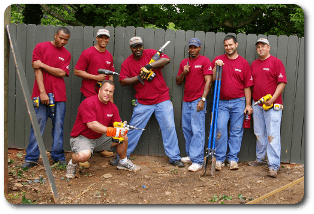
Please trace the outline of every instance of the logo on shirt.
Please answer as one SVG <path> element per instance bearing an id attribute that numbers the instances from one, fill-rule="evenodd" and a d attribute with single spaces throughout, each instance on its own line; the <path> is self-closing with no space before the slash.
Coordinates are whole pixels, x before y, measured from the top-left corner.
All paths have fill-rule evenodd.
<path id="1" fill-rule="evenodd" d="M 212 69 L 211 65 L 208 69 L 208 70 L 212 70 Z"/>
<path id="2" fill-rule="evenodd" d="M 283 78 L 284 77 L 281 72 L 278 77 L 279 78 Z"/>
<path id="3" fill-rule="evenodd" d="M 263 70 L 269 71 L 271 69 L 267 68 L 263 68 Z"/>
<path id="4" fill-rule="evenodd" d="M 202 65 L 195 65 L 195 68 L 202 68 Z"/>
<path id="5" fill-rule="evenodd" d="M 113 114 L 107 114 L 107 117 L 113 117 Z"/>
<path id="6" fill-rule="evenodd" d="M 69 69 L 69 65 L 65 67 L 67 68 L 66 69 L 70 70 Z"/>
<path id="7" fill-rule="evenodd" d="M 235 68 L 235 71 L 241 72 L 242 70 Z"/>
<path id="8" fill-rule="evenodd" d="M 250 81 L 253 81 L 253 77 L 251 75 Z"/>
<path id="9" fill-rule="evenodd" d="M 106 63 L 110 65 L 111 63 L 112 62 L 106 61 Z"/>
<path id="10" fill-rule="evenodd" d="M 64 61 L 64 58 L 60 57 L 58 58 L 63 61 Z"/>

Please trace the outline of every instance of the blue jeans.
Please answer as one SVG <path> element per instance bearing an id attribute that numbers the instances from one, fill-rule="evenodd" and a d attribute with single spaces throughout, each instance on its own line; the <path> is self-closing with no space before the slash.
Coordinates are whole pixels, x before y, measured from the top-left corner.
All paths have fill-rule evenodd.
<path id="1" fill-rule="evenodd" d="M 136 101 L 136 106 L 134 107 L 132 117 L 129 124 L 136 127 L 144 129 L 146 126 L 152 114 L 155 113 L 155 116 L 159 124 L 161 130 L 164 148 L 166 154 L 169 158 L 170 163 L 175 162 L 173 161 L 181 160 L 179 147 L 178 144 L 178 140 L 174 120 L 174 116 L 173 107 L 170 100 L 165 101 L 154 105 L 142 105 Z M 128 133 L 128 143 L 127 156 L 129 157 L 130 155 L 135 149 L 137 145 L 143 131 L 135 129 L 131 129 Z M 152 143 L 157 143 L 155 142 L 149 142 Z"/>
<path id="2" fill-rule="evenodd" d="M 238 158 L 237 156 L 240 151 L 243 134 L 244 130 L 243 125 L 244 117 L 245 101 L 245 97 L 229 100 L 220 100 L 219 102 L 217 126 L 216 135 L 216 160 L 222 162 L 227 158 L 228 161 L 234 161 L 238 162 Z M 228 122 L 230 119 L 230 128 L 229 139 L 228 136 Z M 228 146 L 229 147 L 229 151 L 227 155 L 227 152 Z"/>
<path id="3" fill-rule="evenodd" d="M 192 163 L 196 163 L 202 165 L 204 161 L 204 157 L 205 135 L 205 113 L 207 102 L 205 102 L 204 108 L 202 111 L 198 112 L 196 108 L 201 98 L 198 99 L 191 102 L 183 102 L 182 111 L 182 127 L 185 140 L 185 147 L 187 155 L 191 158 Z"/>
<path id="4" fill-rule="evenodd" d="M 39 107 L 35 107 L 35 112 L 40 129 L 42 135 L 43 135 L 45 127 L 48 117 L 52 118 L 52 126 L 53 124 L 51 135 L 52 133 L 53 141 L 51 152 L 51 158 L 55 161 L 65 160 L 64 152 L 63 147 L 63 130 L 64 120 L 66 108 L 66 102 L 55 102 L 55 116 L 52 115 L 51 111 L 49 106 L 44 104 L 40 103 Z M 26 151 L 25 162 L 31 161 L 36 162 L 39 160 L 40 152 L 36 138 L 33 127 L 31 127 L 29 143 Z"/>
<path id="5" fill-rule="evenodd" d="M 270 168 L 278 170 L 280 166 L 281 146 L 280 129 L 282 114 L 282 110 L 275 110 L 272 108 L 266 111 L 262 107 L 258 105 L 253 107 L 254 133 L 257 139 L 256 144 L 256 160 L 259 162 L 265 158 L 267 153 L 269 169 Z"/>

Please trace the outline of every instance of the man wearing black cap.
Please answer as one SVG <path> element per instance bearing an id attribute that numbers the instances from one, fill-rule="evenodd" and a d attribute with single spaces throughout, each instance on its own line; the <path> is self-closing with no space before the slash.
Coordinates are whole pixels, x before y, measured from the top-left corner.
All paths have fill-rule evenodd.
<path id="1" fill-rule="evenodd" d="M 185 81 L 185 85 L 182 109 L 182 127 L 185 140 L 185 148 L 188 156 L 181 158 L 181 161 L 185 163 L 192 162 L 192 165 L 187 169 L 190 171 L 197 171 L 201 169 L 204 161 L 205 131 L 205 120 L 206 98 L 210 90 L 212 78 L 212 69 L 210 60 L 206 57 L 199 54 L 201 49 L 201 41 L 197 38 L 193 38 L 189 40 L 189 58 L 182 60 L 176 79 L 176 83 L 179 85 Z"/>

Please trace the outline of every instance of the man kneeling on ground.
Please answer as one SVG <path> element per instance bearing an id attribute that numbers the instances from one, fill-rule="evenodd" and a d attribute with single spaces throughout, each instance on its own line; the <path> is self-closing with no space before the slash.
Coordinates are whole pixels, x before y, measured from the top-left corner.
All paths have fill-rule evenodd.
<path id="1" fill-rule="evenodd" d="M 72 151 L 72 159 L 68 162 L 66 178 L 75 178 L 75 172 L 78 162 L 84 162 L 91 158 L 94 150 L 111 150 L 111 147 L 116 146 L 116 151 L 121 158 L 120 159 L 117 168 L 131 171 L 139 171 L 140 167 L 134 164 L 129 160 L 128 160 L 126 155 L 128 146 L 127 130 L 124 128 L 114 128 L 112 123 L 121 121 L 117 106 L 110 101 L 113 96 L 115 85 L 112 80 L 104 80 L 98 94 L 85 99 L 79 106 L 75 123 L 72 130 L 70 142 Z M 112 141 L 112 136 L 116 136 L 116 133 L 124 138 L 123 143 L 117 143 Z"/>

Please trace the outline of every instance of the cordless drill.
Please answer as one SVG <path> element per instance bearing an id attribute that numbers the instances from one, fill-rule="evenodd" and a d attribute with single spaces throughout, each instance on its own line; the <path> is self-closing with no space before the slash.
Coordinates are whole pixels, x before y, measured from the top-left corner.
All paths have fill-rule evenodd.
<path id="1" fill-rule="evenodd" d="M 255 101 L 254 106 L 261 104 L 263 104 L 263 108 L 264 110 L 268 110 L 273 107 L 273 104 L 269 105 L 271 106 L 266 106 L 266 105 L 265 103 L 272 98 L 272 95 L 270 94 L 268 94 L 266 95 L 261 98 L 256 102 Z"/>
<path id="2" fill-rule="evenodd" d="M 148 64 L 150 64 L 160 59 L 160 56 L 163 51 L 165 48 L 171 41 L 167 41 L 157 52 L 157 53 L 153 56 Z M 150 83 L 156 75 L 156 73 L 152 71 L 152 68 L 148 70 L 149 74 L 147 77 L 147 79 Z M 144 85 L 144 82 L 141 80 L 140 80 L 143 85 Z"/>
<path id="3" fill-rule="evenodd" d="M 53 117 L 55 114 L 55 102 L 53 93 L 48 93 L 49 103 L 50 104 L 48 104 L 51 110 Z M 33 100 L 33 106 L 35 107 L 39 107 L 40 103 L 40 97 L 38 96 L 39 97 L 34 97 Z"/>
<path id="4" fill-rule="evenodd" d="M 119 75 L 119 73 L 104 69 L 98 69 L 98 73 L 100 74 L 111 75 Z M 100 88 L 102 86 L 102 82 L 98 82 L 96 83 L 98 88 Z"/>
<path id="5" fill-rule="evenodd" d="M 127 133 L 129 129 L 135 129 L 144 130 L 146 129 L 141 129 L 127 124 L 122 122 L 114 122 L 113 124 L 114 128 L 122 128 L 126 129 L 126 132 L 124 134 L 126 134 Z M 121 143 L 123 143 L 124 139 L 124 135 L 122 137 L 119 133 L 118 135 L 118 137 L 117 134 L 114 136 L 112 136 L 114 142 Z"/>

